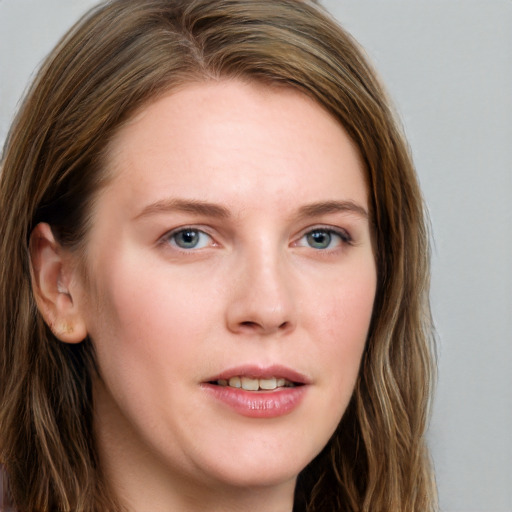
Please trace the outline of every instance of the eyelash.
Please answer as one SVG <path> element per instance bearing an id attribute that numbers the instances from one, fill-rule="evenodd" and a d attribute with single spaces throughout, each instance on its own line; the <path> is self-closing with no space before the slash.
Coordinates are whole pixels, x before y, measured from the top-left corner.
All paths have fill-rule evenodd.
<path id="1" fill-rule="evenodd" d="M 309 229 L 305 232 L 302 235 L 296 243 L 296 245 L 301 246 L 300 241 L 316 233 L 319 233 L 325 236 L 326 234 L 329 238 L 329 246 L 332 241 L 332 238 L 335 237 L 339 239 L 339 243 L 336 247 L 332 248 L 327 247 L 323 248 L 318 247 L 314 247 L 307 242 L 307 246 L 315 250 L 320 251 L 333 251 L 337 249 L 339 245 L 352 245 L 353 240 L 347 231 L 339 229 L 335 229 L 331 227 L 326 227 L 320 226 L 312 229 Z"/>
<path id="2" fill-rule="evenodd" d="M 211 241 L 213 237 L 203 230 L 196 227 L 187 226 L 175 229 L 165 235 L 162 239 L 163 242 L 173 246 L 178 250 L 184 251 L 188 252 L 195 249 L 199 249 L 204 248 L 195 246 L 187 248 L 179 246 L 177 242 L 175 237 L 180 234 L 184 234 L 188 232 L 189 234 L 194 233 L 201 237 L 207 236 Z"/>
<path id="3" fill-rule="evenodd" d="M 299 247 L 308 247 L 317 251 L 335 251 L 339 245 L 352 245 L 353 241 L 351 237 L 347 231 L 328 227 L 319 226 L 305 231 L 293 245 Z M 201 238 L 208 237 L 211 244 L 212 237 L 205 231 L 196 227 L 186 226 L 173 230 L 162 237 L 162 242 L 170 245 L 179 250 L 187 252 L 194 250 L 199 250 L 210 244 L 203 241 L 203 246 L 197 247 L 201 243 Z M 196 236 L 197 240 L 197 244 L 190 247 L 184 247 L 179 245 L 176 241 L 176 237 L 181 234 L 187 234 L 192 237 Z M 324 247 L 315 247 L 310 244 L 312 240 L 307 238 L 316 234 L 320 234 L 328 237 L 328 246 Z M 338 238 L 339 242 L 334 248 L 330 248 L 333 238 Z M 299 242 L 306 238 L 306 242 L 304 245 Z M 191 239 L 191 244 L 195 241 Z"/>

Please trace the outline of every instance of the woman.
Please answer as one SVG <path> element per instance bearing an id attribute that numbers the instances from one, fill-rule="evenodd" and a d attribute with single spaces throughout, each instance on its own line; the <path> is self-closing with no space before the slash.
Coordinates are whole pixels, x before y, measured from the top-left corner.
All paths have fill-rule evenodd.
<path id="1" fill-rule="evenodd" d="M 16 510 L 275 510 L 434 511 L 435 491 L 424 439 L 433 373 L 431 328 L 428 301 L 428 245 L 421 197 L 407 148 L 381 88 L 353 40 L 314 3 L 295 0 L 117 0 L 100 5 L 74 27 L 44 64 L 11 130 L 4 151 L 0 192 L 1 217 L 2 377 L 0 454 Z"/>

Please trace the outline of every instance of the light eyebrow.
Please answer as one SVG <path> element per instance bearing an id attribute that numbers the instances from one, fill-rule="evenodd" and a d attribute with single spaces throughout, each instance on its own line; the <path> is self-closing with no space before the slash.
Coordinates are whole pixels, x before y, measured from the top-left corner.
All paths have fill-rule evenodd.
<path id="1" fill-rule="evenodd" d="M 368 220 L 368 213 L 366 209 L 360 205 L 352 201 L 324 201 L 302 206 L 299 210 L 299 217 L 312 217 L 335 213 L 343 213 L 345 212 L 355 214 Z"/>
<path id="2" fill-rule="evenodd" d="M 188 200 L 173 198 L 158 201 L 147 206 L 134 218 L 137 219 L 148 216 L 161 213 L 167 213 L 178 212 L 189 213 L 197 215 L 224 219 L 229 217 L 230 215 L 229 211 L 224 207 L 216 204 L 198 200 Z"/>

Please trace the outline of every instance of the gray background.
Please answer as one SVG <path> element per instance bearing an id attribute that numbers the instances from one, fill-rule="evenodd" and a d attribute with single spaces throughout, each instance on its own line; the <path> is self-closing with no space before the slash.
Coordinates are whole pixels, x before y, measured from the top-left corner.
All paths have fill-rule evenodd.
<path id="1" fill-rule="evenodd" d="M 429 438 L 436 469 L 442 510 L 446 512 L 512 512 L 512 127 L 512 0 L 446 0 L 442 1 L 380 0 L 324 0 L 325 4 L 366 49 L 388 87 L 405 125 L 432 220 L 434 241 L 432 303 L 440 343 L 439 382 Z M 0 0 L 0 142 L 4 139 L 18 101 L 36 67 L 62 34 L 86 8 L 94 4 L 94 0 Z"/>

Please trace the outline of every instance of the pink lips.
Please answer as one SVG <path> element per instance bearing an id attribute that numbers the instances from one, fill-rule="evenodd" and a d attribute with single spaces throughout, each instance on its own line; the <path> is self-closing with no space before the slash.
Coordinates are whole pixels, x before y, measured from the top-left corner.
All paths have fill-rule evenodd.
<path id="1" fill-rule="evenodd" d="M 290 413 L 299 406 L 307 390 L 309 381 L 304 375 L 285 367 L 277 365 L 268 367 L 250 366 L 237 367 L 224 371 L 201 385 L 203 389 L 212 397 L 230 408 L 240 415 L 253 418 L 273 418 L 285 415 Z M 228 381 L 233 377 L 249 377 L 253 379 L 268 379 L 273 377 L 286 380 L 293 383 L 294 387 L 281 387 L 271 390 L 248 391 L 244 389 L 218 385 L 216 381 Z"/>

